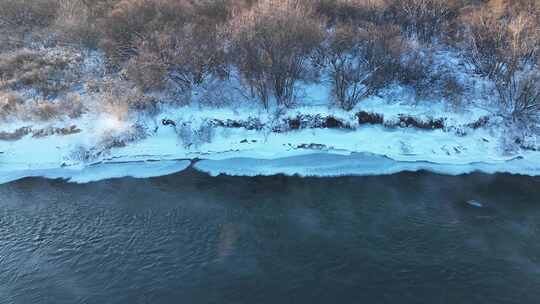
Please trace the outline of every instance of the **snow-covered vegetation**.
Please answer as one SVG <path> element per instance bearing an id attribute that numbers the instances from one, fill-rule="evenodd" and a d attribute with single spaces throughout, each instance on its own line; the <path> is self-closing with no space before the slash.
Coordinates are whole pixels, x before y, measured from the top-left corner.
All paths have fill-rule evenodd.
<path id="1" fill-rule="evenodd" d="M 520 157 L 538 160 L 540 130 L 540 3 L 534 0 L 449 1 L 445 0 L 2 0 L 0 5 L 0 166 L 5 168 L 54 167 L 116 159 L 176 159 L 245 157 L 264 158 L 286 157 L 308 153 L 372 153 L 398 160 L 444 163 L 500 162 Z"/>

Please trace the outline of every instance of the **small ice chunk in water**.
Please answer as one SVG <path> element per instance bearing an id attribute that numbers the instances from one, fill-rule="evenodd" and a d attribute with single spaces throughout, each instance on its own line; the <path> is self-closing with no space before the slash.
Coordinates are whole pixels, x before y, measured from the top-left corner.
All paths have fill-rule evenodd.
<path id="1" fill-rule="evenodd" d="M 481 208 L 484 206 L 481 203 L 475 200 L 469 200 L 466 202 L 469 206 L 470 205 L 474 207 Z"/>

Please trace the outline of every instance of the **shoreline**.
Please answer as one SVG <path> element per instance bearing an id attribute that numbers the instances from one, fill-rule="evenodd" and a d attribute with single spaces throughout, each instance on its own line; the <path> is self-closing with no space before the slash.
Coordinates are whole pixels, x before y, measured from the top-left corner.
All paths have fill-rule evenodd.
<path id="1" fill-rule="evenodd" d="M 92 164 L 57 167 L 50 167 L 19 169 L 8 170 L 4 165 L 0 170 L 0 184 L 4 184 L 30 177 L 39 177 L 49 179 L 61 179 L 67 182 L 82 184 L 104 180 L 129 177 L 134 178 L 148 178 L 164 176 L 178 173 L 192 169 L 213 176 L 225 175 L 250 177 L 259 176 L 273 176 L 277 175 L 328 178 L 347 176 L 374 176 L 391 175 L 406 172 L 415 172 L 424 171 L 441 175 L 456 176 L 476 173 L 487 174 L 507 174 L 528 176 L 533 177 L 540 176 L 540 161 L 532 161 L 521 158 L 495 163 L 480 162 L 465 164 L 449 164 L 420 161 L 397 161 L 387 157 L 365 153 L 352 153 L 348 155 L 327 153 L 309 154 L 273 159 L 238 158 L 220 159 L 158 159 L 111 161 L 107 160 Z"/>
<path id="2" fill-rule="evenodd" d="M 340 111 L 321 106 L 304 106 L 287 110 L 276 117 L 274 113 L 257 108 L 216 109 L 193 106 L 160 109 L 156 116 L 140 116 L 121 119 L 108 113 L 88 114 L 76 119 L 67 119 L 51 122 L 12 122 L 0 127 L 0 133 L 23 132 L 19 139 L 0 140 L 0 183 L 29 176 L 39 176 L 63 178 L 81 182 L 126 176 L 147 177 L 182 171 L 194 160 L 199 160 L 193 168 L 214 175 L 222 174 L 251 176 L 277 174 L 309 176 L 380 175 L 409 171 L 428 170 L 436 173 L 455 175 L 479 171 L 487 173 L 509 173 L 536 176 L 540 175 L 540 153 L 535 135 L 531 136 L 532 149 L 524 149 L 525 142 L 517 143 L 515 134 L 495 116 L 487 116 L 485 111 L 473 106 L 461 112 L 449 111 L 440 104 L 426 103 L 389 102 L 376 98 L 363 103 L 351 112 Z M 175 166 L 169 166 L 169 162 L 186 162 Z M 144 164 L 141 169 L 127 164 Z M 108 168 L 98 173 L 100 165 Z"/>

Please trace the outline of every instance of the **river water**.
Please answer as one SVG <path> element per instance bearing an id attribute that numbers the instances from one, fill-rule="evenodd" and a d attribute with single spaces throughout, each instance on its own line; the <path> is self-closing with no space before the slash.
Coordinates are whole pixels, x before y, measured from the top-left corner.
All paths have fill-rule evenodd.
<path id="1" fill-rule="evenodd" d="M 405 173 L 388 176 L 328 178 L 272 177 L 212 177 L 190 170 L 175 175 L 145 179 L 126 178 L 83 184 L 72 184 L 57 180 L 31 178 L 0 185 L 0 303 L 339 303 L 540 303 L 540 177 L 474 174 L 454 177 L 425 173 Z"/>

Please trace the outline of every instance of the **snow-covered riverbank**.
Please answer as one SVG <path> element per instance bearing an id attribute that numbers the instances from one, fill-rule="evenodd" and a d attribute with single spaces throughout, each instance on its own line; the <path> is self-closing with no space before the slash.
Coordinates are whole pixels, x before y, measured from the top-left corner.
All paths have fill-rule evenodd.
<path id="1" fill-rule="evenodd" d="M 203 109 L 195 106 L 163 109 L 156 117 L 132 120 L 120 120 L 111 114 L 87 115 L 75 120 L 67 120 L 46 124 L 26 124 L 12 122 L 1 127 L 4 140 L 0 140 L 0 183 L 29 176 L 44 176 L 52 178 L 64 178 L 79 182 L 126 176 L 145 177 L 168 174 L 183 170 L 195 159 L 199 160 L 193 167 L 214 175 L 222 173 L 235 175 L 294 174 L 314 176 L 361 175 L 390 174 L 405 171 L 427 170 L 447 174 L 462 174 L 477 170 L 488 173 L 503 172 L 540 176 L 540 157 L 535 137 L 516 137 L 508 131 L 500 119 L 477 107 L 455 112 L 437 103 L 428 104 L 385 101 L 373 97 L 351 112 L 347 112 L 316 105 L 302 106 L 279 113 L 256 108 Z"/>

